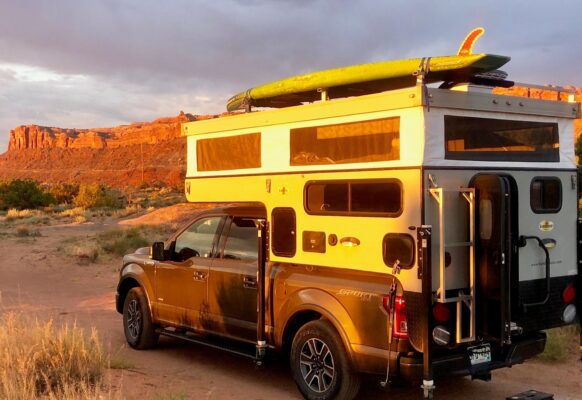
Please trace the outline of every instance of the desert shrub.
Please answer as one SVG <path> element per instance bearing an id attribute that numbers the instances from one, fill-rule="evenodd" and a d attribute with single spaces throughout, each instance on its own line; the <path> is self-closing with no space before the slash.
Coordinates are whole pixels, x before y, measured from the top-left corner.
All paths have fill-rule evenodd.
<path id="1" fill-rule="evenodd" d="M 0 320 L 0 398 L 25 400 L 41 398 L 64 399 L 99 398 L 93 396 L 101 390 L 99 384 L 107 361 L 101 347 L 97 332 L 94 328 L 90 335 L 86 336 L 83 330 L 75 325 L 56 327 L 53 322 L 43 323 L 12 313 L 6 313 Z"/>
<path id="2" fill-rule="evenodd" d="M 66 254 L 70 255 L 76 258 L 79 264 L 87 264 L 96 262 L 100 254 L 100 249 L 98 245 L 94 243 L 86 242 L 78 242 L 80 243 L 75 243 L 69 246 L 65 249 Z"/>
<path id="3" fill-rule="evenodd" d="M 100 243 L 101 247 L 105 252 L 119 256 L 124 255 L 141 247 L 145 247 L 152 243 L 146 239 L 139 228 L 131 228 L 126 230 L 120 229 L 115 229 L 101 233 L 97 237 L 98 242 Z"/>
<path id="4" fill-rule="evenodd" d="M 83 215 L 79 215 L 75 217 L 74 222 L 74 223 L 79 224 L 81 224 L 87 222 L 87 218 Z"/>
<path id="5" fill-rule="evenodd" d="M 85 209 L 82 207 L 77 207 L 73 208 L 64 210 L 59 213 L 59 216 L 64 217 L 74 217 L 83 216 L 85 213 Z"/>
<path id="6" fill-rule="evenodd" d="M 121 208 L 123 205 L 123 196 L 119 191 L 98 184 L 80 185 L 78 194 L 74 199 L 74 203 L 76 207 L 91 208 Z"/>
<path id="7" fill-rule="evenodd" d="M 117 210 L 112 214 L 116 217 L 119 218 L 123 218 L 128 216 L 139 212 L 143 210 L 143 208 L 138 204 L 131 204 L 133 205 L 129 205 L 122 209 L 118 210 Z"/>
<path id="8" fill-rule="evenodd" d="M 0 183 L 0 209 L 6 210 L 12 208 L 20 210 L 25 209 L 33 209 L 47 206 L 50 204 L 55 202 L 55 200 L 50 194 L 43 191 L 38 182 L 29 179 L 25 180 L 15 179 L 10 181 Z"/>
<path id="9" fill-rule="evenodd" d="M 21 226 L 17 228 L 16 232 L 16 236 L 21 237 L 37 237 L 41 236 L 40 230 L 36 229 L 31 229 L 25 226 Z"/>
<path id="10" fill-rule="evenodd" d="M 48 193 L 53 196 L 57 204 L 72 204 L 75 198 L 79 193 L 79 185 L 70 183 L 58 183 L 50 186 L 47 190 Z"/>
<path id="11" fill-rule="evenodd" d="M 13 208 L 12 208 L 7 211 L 6 216 L 9 219 L 20 219 L 32 217 L 34 216 L 38 216 L 39 213 L 35 210 L 25 209 L 20 210 Z"/>

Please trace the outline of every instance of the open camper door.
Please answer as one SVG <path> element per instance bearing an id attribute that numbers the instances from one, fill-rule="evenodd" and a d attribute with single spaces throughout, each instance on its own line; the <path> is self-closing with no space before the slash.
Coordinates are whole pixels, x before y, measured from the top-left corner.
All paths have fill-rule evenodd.
<path id="1" fill-rule="evenodd" d="M 517 211 L 514 206 L 517 194 L 512 189 L 511 178 L 502 175 L 492 174 L 479 174 L 472 179 L 472 185 L 476 190 L 477 207 L 476 218 L 477 233 L 476 238 L 476 298 L 477 314 L 476 319 L 478 335 L 491 340 L 497 340 L 508 343 L 510 339 L 511 301 L 510 293 L 512 274 L 517 278 L 517 265 L 513 251 L 512 241 L 515 235 L 515 225 L 513 221 Z"/>

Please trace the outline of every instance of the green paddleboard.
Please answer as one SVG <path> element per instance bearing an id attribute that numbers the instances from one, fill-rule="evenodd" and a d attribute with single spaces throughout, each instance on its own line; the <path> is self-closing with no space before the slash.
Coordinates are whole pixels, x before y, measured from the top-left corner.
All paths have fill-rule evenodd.
<path id="1" fill-rule="evenodd" d="M 414 86 L 417 78 L 413 74 L 419 70 L 420 64 L 428 59 L 416 58 L 409 59 L 377 62 L 373 63 L 336 68 L 295 76 L 261 85 L 240 93 L 229 99 L 227 103 L 227 111 L 233 111 L 251 106 L 262 107 L 285 107 L 321 100 L 321 89 L 326 90 L 328 98 L 334 98 L 355 96 Z M 462 55 L 434 57 L 430 58 L 429 72 L 425 79 L 425 83 L 446 82 L 468 82 L 473 75 L 495 70 L 507 63 L 511 57 L 486 54 L 468 54 Z"/>

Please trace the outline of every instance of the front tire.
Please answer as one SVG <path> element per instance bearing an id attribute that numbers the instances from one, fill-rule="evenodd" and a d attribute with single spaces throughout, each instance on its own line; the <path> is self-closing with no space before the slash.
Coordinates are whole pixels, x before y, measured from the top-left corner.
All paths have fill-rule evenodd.
<path id="1" fill-rule="evenodd" d="M 305 399 L 312 400 L 352 400 L 358 393 L 360 386 L 360 377 L 352 369 L 340 337 L 329 321 L 324 320 L 310 321 L 301 327 L 295 336 L 292 344 L 290 361 L 292 373 L 296 384 Z"/>
<path id="2" fill-rule="evenodd" d="M 139 287 L 133 287 L 127 294 L 124 302 L 123 313 L 123 323 L 126 340 L 131 347 L 135 349 L 148 349 L 156 346 L 158 342 L 159 336 L 155 331 L 151 318 L 149 306 L 143 288 Z"/>

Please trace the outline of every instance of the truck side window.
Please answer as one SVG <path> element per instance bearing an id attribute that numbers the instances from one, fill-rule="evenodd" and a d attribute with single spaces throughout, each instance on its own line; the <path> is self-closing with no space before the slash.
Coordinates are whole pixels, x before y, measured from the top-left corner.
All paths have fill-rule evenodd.
<path id="1" fill-rule="evenodd" d="M 223 253 L 222 258 L 227 259 L 246 261 L 254 261 L 258 260 L 258 232 L 255 220 L 248 218 L 234 218 L 229 229 Z"/>
<path id="2" fill-rule="evenodd" d="M 530 205 L 534 213 L 542 214 L 543 213 L 555 213 L 561 210 L 562 204 L 562 189 L 561 180 L 556 177 L 536 177 L 531 181 L 530 194 Z"/>
<path id="3" fill-rule="evenodd" d="M 178 261 L 184 261 L 193 257 L 198 257 L 207 258 L 212 257 L 213 246 L 217 230 L 223 217 L 217 216 L 200 219 L 196 221 L 176 238 L 174 250 L 174 258 Z"/>
<path id="4" fill-rule="evenodd" d="M 291 208 L 274 208 L 272 212 L 272 250 L 275 255 L 283 257 L 293 257 L 296 252 L 296 218 L 295 211 Z"/>

